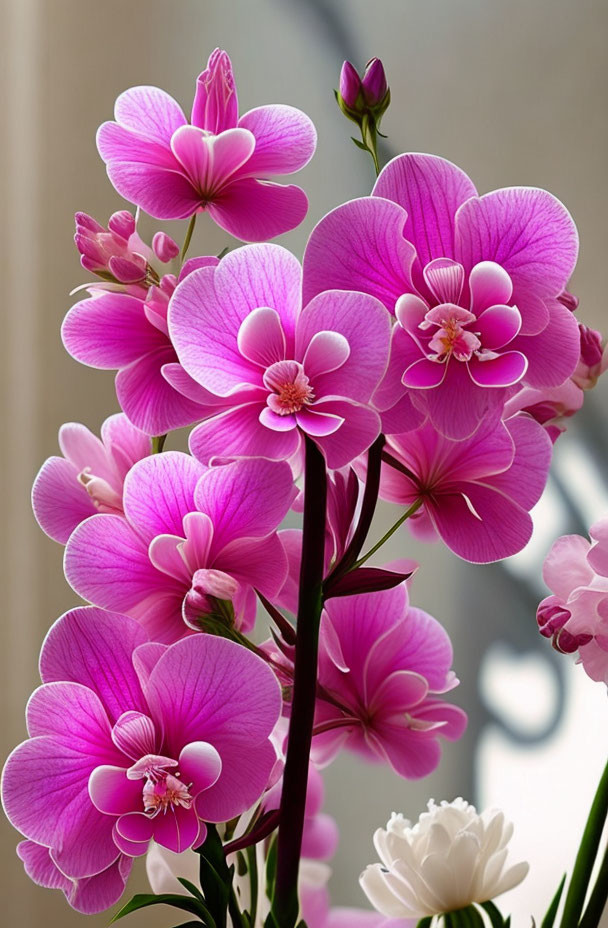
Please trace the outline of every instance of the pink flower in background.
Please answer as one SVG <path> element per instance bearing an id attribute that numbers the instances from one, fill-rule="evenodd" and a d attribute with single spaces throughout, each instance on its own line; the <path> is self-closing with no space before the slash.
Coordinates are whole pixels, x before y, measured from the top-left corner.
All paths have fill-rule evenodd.
<path id="1" fill-rule="evenodd" d="M 169 647 L 149 643 L 143 629 L 130 618 L 90 607 L 72 610 L 54 624 L 43 646 L 40 665 L 43 684 L 31 697 L 27 711 L 29 739 L 14 750 L 7 761 L 2 780 L 3 803 L 10 821 L 29 839 L 19 850 L 31 876 L 43 884 L 61 887 L 80 911 L 91 913 L 108 907 L 120 897 L 129 868 L 128 858 L 144 855 L 151 839 L 176 852 L 202 843 L 206 834 L 204 821 L 224 822 L 248 809 L 265 789 L 277 756 L 268 738 L 280 714 L 281 694 L 275 677 L 261 659 L 232 642 L 209 636 L 192 636 Z"/>
<path id="2" fill-rule="evenodd" d="M 150 438 L 132 425 L 124 415 L 116 414 L 106 419 L 101 428 L 101 440 L 80 423 L 66 423 L 59 430 L 59 445 L 64 457 L 54 456 L 46 460 L 35 479 L 32 491 L 32 501 L 35 517 L 45 533 L 56 541 L 65 544 L 74 528 L 85 519 L 98 512 L 121 514 L 123 485 L 126 475 L 134 463 L 150 454 Z"/>
<path id="3" fill-rule="evenodd" d="M 566 429 L 566 420 L 574 415 L 583 406 L 584 392 L 570 377 L 565 383 L 558 387 L 541 389 L 535 389 L 528 387 L 521 388 L 506 402 L 504 410 L 504 418 L 508 419 L 520 411 L 529 415 L 544 427 L 553 444 Z"/>
<path id="4" fill-rule="evenodd" d="M 73 589 L 93 604 L 138 618 L 153 640 L 172 643 L 188 632 L 184 621 L 194 628 L 204 627 L 204 618 L 233 610 L 237 628 L 249 629 L 254 625 L 256 606 L 255 588 L 271 599 L 277 594 L 287 576 L 287 558 L 275 531 L 296 496 L 291 471 L 286 463 L 246 460 L 207 470 L 190 456 L 179 452 L 166 452 L 138 462 L 128 474 L 124 488 L 124 516 L 97 514 L 79 525 L 70 538 L 65 555 L 65 574 Z"/>
<path id="5" fill-rule="evenodd" d="M 302 432 L 312 438 L 325 454 L 329 468 L 341 468 L 366 449 L 380 432 L 380 419 L 367 404 L 386 367 L 390 329 L 389 315 L 379 302 L 365 294 L 339 291 L 321 294 L 301 310 L 301 268 L 296 259 L 279 245 L 249 245 L 227 255 L 216 268 L 203 268 L 187 277 L 178 287 L 169 306 L 169 329 L 181 366 L 208 393 L 214 393 L 225 409 L 198 425 L 189 438 L 192 453 L 205 463 L 216 457 L 259 456 L 277 460 L 288 459 L 299 450 Z"/>
<path id="6" fill-rule="evenodd" d="M 579 362 L 571 379 L 583 390 L 588 390 L 594 387 L 598 379 L 608 368 L 608 346 L 603 346 L 601 333 L 579 323 L 580 347 L 580 355 Z"/>
<path id="7" fill-rule="evenodd" d="M 84 268 L 105 279 L 125 284 L 140 284 L 144 286 L 158 279 L 156 272 L 149 263 L 153 255 L 162 263 L 167 263 L 179 253 L 179 248 L 172 238 L 163 232 L 156 232 L 151 249 L 143 242 L 136 230 L 136 218 L 126 209 L 113 214 L 110 218 L 106 229 L 92 217 L 82 212 L 75 213 L 76 224 L 75 243 L 81 255 L 81 263 Z"/>
<path id="8" fill-rule="evenodd" d="M 319 664 L 320 696 L 317 700 L 312 756 L 317 763 L 329 763 L 344 746 L 375 762 L 387 763 L 401 776 L 412 779 L 426 776 L 439 765 L 441 736 L 455 741 L 463 734 L 467 717 L 462 710 L 437 698 L 457 685 L 458 681 L 451 669 L 453 653 L 448 635 L 437 621 L 423 611 L 409 606 L 406 588 L 403 584 L 390 590 L 328 600 L 321 621 Z"/>
<path id="9" fill-rule="evenodd" d="M 78 361 L 95 368 L 107 370 L 117 369 L 116 392 L 121 407 L 132 422 L 149 435 L 160 435 L 177 428 L 189 425 L 208 414 L 207 407 L 200 404 L 217 402 L 213 396 L 206 396 L 203 390 L 197 388 L 197 400 L 192 400 L 172 386 L 168 377 L 181 375 L 180 382 L 189 380 L 177 363 L 177 357 L 168 334 L 167 313 L 170 298 L 180 280 L 196 267 L 218 265 L 218 258 L 210 256 L 192 259 L 183 266 L 178 279 L 172 274 L 164 275 L 157 285 L 138 284 L 121 291 L 94 286 L 89 289 L 90 297 L 75 304 L 67 314 L 62 327 L 62 338 L 67 351 Z"/>
<path id="10" fill-rule="evenodd" d="M 303 168 L 312 157 L 316 144 L 316 132 L 310 119 L 298 109 L 284 105 L 268 105 L 252 109 L 239 118 L 237 96 L 230 58 L 217 48 L 210 57 L 207 68 L 198 78 L 190 124 L 176 101 L 162 89 L 146 86 L 130 88 L 118 97 L 115 107 L 115 122 L 105 122 L 98 131 L 97 144 L 112 183 L 121 195 L 157 219 L 182 219 L 205 210 L 221 228 L 243 241 L 259 241 L 276 236 L 297 226 L 306 215 L 308 203 L 305 193 L 298 187 L 270 183 L 267 178 L 276 175 L 290 174 Z"/>
<path id="11" fill-rule="evenodd" d="M 577 260 L 577 233 L 572 219 L 562 204 L 546 191 L 529 188 L 507 188 L 479 197 L 470 179 L 453 164 L 435 156 L 412 154 L 397 156 L 381 172 L 371 197 L 354 200 L 331 211 L 313 230 L 304 258 L 304 301 L 329 288 L 357 289 L 379 298 L 397 317 L 387 375 L 374 400 L 379 410 L 386 411 L 402 400 L 403 394 L 448 437 L 462 439 L 471 434 L 484 416 L 500 417 L 508 386 L 521 382 L 534 388 L 559 386 L 574 372 L 579 354 L 576 320 L 560 298 Z M 417 426 L 409 405 L 401 409 L 402 427 L 390 426 L 400 432 Z"/>
<path id="12" fill-rule="evenodd" d="M 484 422 L 471 437 L 462 441 L 453 441 L 439 434 L 430 424 L 401 436 L 391 436 L 385 449 L 394 461 L 383 464 L 380 493 L 382 498 L 407 507 L 421 498 L 424 506 L 407 521 L 413 532 L 426 540 L 439 536 L 454 553 L 473 563 L 488 563 L 514 554 L 524 547 L 532 534 L 532 522 L 529 511 L 538 500 L 545 486 L 551 459 L 551 441 L 543 428 L 528 415 L 518 415 L 503 423 Z"/>
<path id="13" fill-rule="evenodd" d="M 543 577 L 552 594 L 544 599 L 539 606 L 537 617 L 540 633 L 551 640 L 557 650 L 566 653 L 578 652 L 583 668 L 592 679 L 608 684 L 608 516 L 593 524 L 589 532 L 592 542 L 578 535 L 563 536 L 554 543 L 544 562 Z"/>

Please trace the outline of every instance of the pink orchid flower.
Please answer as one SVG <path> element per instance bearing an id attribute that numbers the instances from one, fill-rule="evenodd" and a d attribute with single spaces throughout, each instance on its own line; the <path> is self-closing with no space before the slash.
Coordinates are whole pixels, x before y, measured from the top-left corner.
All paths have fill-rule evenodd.
<path id="1" fill-rule="evenodd" d="M 419 429 L 400 436 L 391 436 L 386 449 L 393 462 L 383 464 L 380 495 L 387 500 L 407 507 L 421 498 L 424 504 L 408 521 L 411 530 L 425 540 L 440 537 L 455 554 L 472 563 L 487 563 L 507 557 L 521 550 L 531 537 L 533 526 L 529 511 L 538 500 L 546 484 L 551 457 L 552 443 L 542 426 L 526 415 L 518 415 L 503 423 L 484 422 L 468 440 L 456 441 L 445 438 L 428 423 Z"/>
<path id="2" fill-rule="evenodd" d="M 608 517 L 604 517 L 592 526 L 589 532 L 592 541 L 577 535 L 562 536 L 553 545 L 544 562 L 543 577 L 552 594 L 540 603 L 537 616 L 540 633 L 553 641 L 554 648 L 564 653 L 578 652 L 581 663 L 591 679 L 608 684 Z"/>
<path id="3" fill-rule="evenodd" d="M 329 763 L 344 746 L 377 763 L 388 763 L 400 776 L 410 779 L 426 776 L 437 767 L 440 757 L 439 736 L 455 741 L 461 736 L 466 725 L 466 713 L 438 698 L 459 683 L 451 669 L 453 655 L 449 637 L 440 624 L 426 613 L 409 605 L 406 585 L 402 584 L 390 590 L 328 600 L 321 621 L 319 660 L 319 696 L 316 709 L 312 756 L 317 763 Z"/>
<path id="4" fill-rule="evenodd" d="M 3 804 L 11 823 L 29 839 L 19 851 L 33 880 L 63 889 L 72 905 L 89 914 L 111 906 L 122 894 L 131 859 L 145 854 L 151 839 L 176 853 L 201 844 L 207 831 L 204 822 L 224 822 L 247 810 L 264 791 L 277 757 L 269 737 L 281 711 L 281 694 L 275 676 L 260 658 L 231 641 L 209 636 L 191 636 L 169 647 L 150 643 L 140 624 L 125 616 L 88 607 L 71 610 L 53 625 L 43 647 L 40 663 L 43 685 L 31 696 L 26 713 L 30 738 L 15 749 L 6 762 L 2 783 Z"/>
<path id="5" fill-rule="evenodd" d="M 136 218 L 126 209 L 113 214 L 110 218 L 106 229 L 92 217 L 81 211 L 75 214 L 76 228 L 74 240 L 81 257 L 81 263 L 84 268 L 105 279 L 114 280 L 124 284 L 143 284 L 149 276 L 153 281 L 157 276 L 155 270 L 149 263 L 153 254 L 161 263 L 167 263 L 179 254 L 179 248 L 173 239 L 164 232 L 157 232 L 154 237 L 151 250 L 142 240 L 136 230 Z"/>
<path id="6" fill-rule="evenodd" d="M 308 202 L 305 193 L 297 186 L 286 186 L 268 182 L 269 176 L 290 174 L 303 168 L 310 161 L 316 146 L 316 132 L 311 120 L 299 110 L 287 105 L 268 105 L 252 109 L 239 118 L 236 89 L 230 60 L 226 52 L 216 49 L 210 56 L 207 69 L 198 77 L 190 124 L 176 101 L 162 89 L 146 86 L 131 88 L 118 97 L 115 107 L 115 122 L 105 122 L 97 132 L 97 145 L 112 184 L 121 195 L 157 219 L 183 219 L 205 210 L 220 227 L 242 241 L 261 241 L 283 233 L 297 226 L 307 214 Z"/>
<path id="7" fill-rule="evenodd" d="M 296 493 L 289 464 L 254 460 L 245 460 L 208 470 L 190 456 L 179 452 L 166 452 L 142 460 L 130 470 L 124 485 L 124 516 L 98 514 L 81 523 L 70 537 L 65 556 L 65 574 L 73 589 L 93 604 L 138 618 L 155 641 L 172 642 L 187 634 L 187 625 L 200 630 L 206 616 L 224 615 L 224 609 L 233 610 L 237 628 L 248 630 L 254 625 L 256 606 L 255 588 L 272 600 L 284 583 L 287 573 L 287 559 L 275 530 L 289 509 Z"/>
<path id="8" fill-rule="evenodd" d="M 178 282 L 198 267 L 218 265 L 218 260 L 214 255 L 191 259 L 183 265 L 178 278 L 168 273 L 154 283 L 149 279 L 124 287 L 93 285 L 89 289 L 90 297 L 76 303 L 68 312 L 62 325 L 62 337 L 65 348 L 73 358 L 86 365 L 103 370 L 118 370 L 115 383 L 118 401 L 128 418 L 147 435 L 161 435 L 171 430 L 190 425 L 208 414 L 208 405 L 218 401 L 194 384 L 188 384 L 189 378 L 181 369 L 168 334 L 167 313 L 170 298 Z M 189 387 L 198 391 L 196 402 L 183 394 Z M 176 389 L 168 379 L 172 376 L 179 378 L 180 390 Z"/>
<path id="9" fill-rule="evenodd" d="M 402 432 L 420 425 L 420 415 L 427 415 L 446 437 L 461 439 L 471 435 L 483 417 L 500 417 L 509 387 L 520 382 L 534 388 L 558 387 L 573 373 L 579 357 L 577 323 L 561 297 L 576 262 L 578 246 L 576 228 L 565 207 L 548 192 L 531 188 L 508 188 L 479 196 L 467 175 L 448 161 L 431 155 L 409 154 L 396 157 L 382 171 L 370 197 L 354 200 L 333 210 L 314 228 L 304 256 L 304 301 L 329 288 L 357 289 L 379 298 L 397 318 L 387 374 L 373 401 L 383 413 L 400 404 L 397 414 L 386 423 L 385 432 Z"/>
<path id="10" fill-rule="evenodd" d="M 122 498 L 124 479 L 134 463 L 149 455 L 151 450 L 149 437 L 132 425 L 123 414 L 115 414 L 104 421 L 101 428 L 101 439 L 80 423 L 66 423 L 59 429 L 59 444 L 63 457 L 53 456 L 45 461 L 35 479 L 32 491 L 32 502 L 34 513 L 39 525 L 48 536 L 62 544 L 66 543 L 71 533 L 79 523 L 97 512 L 121 514 L 123 510 Z"/>
<path id="11" fill-rule="evenodd" d="M 225 256 L 217 267 L 202 268 L 188 276 L 178 287 L 169 306 L 169 330 L 181 366 L 204 389 L 203 400 L 212 392 L 224 406 L 196 427 L 190 437 L 191 452 L 206 464 L 215 457 L 257 456 L 277 460 L 292 458 L 300 449 L 302 432 L 314 440 L 324 452 L 329 468 L 343 467 L 368 447 L 380 432 L 380 418 L 367 404 L 386 368 L 390 333 L 389 315 L 379 302 L 366 294 L 334 291 L 321 294 L 301 309 L 301 266 L 288 251 L 274 244 L 248 245 Z"/>

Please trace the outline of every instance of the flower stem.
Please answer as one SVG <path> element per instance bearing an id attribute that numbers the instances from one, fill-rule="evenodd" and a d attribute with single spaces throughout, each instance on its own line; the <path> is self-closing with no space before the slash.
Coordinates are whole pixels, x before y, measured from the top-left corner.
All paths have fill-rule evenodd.
<path id="1" fill-rule="evenodd" d="M 151 444 L 152 454 L 162 453 L 167 437 L 167 433 L 164 434 L 151 437 Z"/>
<path id="2" fill-rule="evenodd" d="M 186 233 L 180 256 L 180 266 L 183 264 L 190 245 L 196 222 L 197 213 L 194 213 L 190 219 Z"/>
<path id="3" fill-rule="evenodd" d="M 272 911 L 274 919 L 281 928 L 294 928 L 298 920 L 299 908 L 297 887 L 308 779 L 309 758 L 315 709 L 319 628 L 323 601 L 322 595 L 327 485 L 325 460 L 316 445 L 306 436 L 305 441 L 305 491 L 302 546 L 296 640 L 293 695 L 280 809 L 276 882 Z"/>
<path id="4" fill-rule="evenodd" d="M 423 500 L 419 499 L 412 504 L 374 546 L 353 565 L 353 569 L 359 567 L 364 563 L 383 546 L 386 541 L 390 538 L 403 523 L 421 507 Z"/>
<path id="5" fill-rule="evenodd" d="M 581 915 L 599 844 L 608 812 L 608 765 L 607 763 L 599 784 L 591 808 L 579 849 L 566 898 L 561 924 L 561 928 L 572 928 L 578 924 Z M 591 920 L 590 925 L 595 924 Z"/>

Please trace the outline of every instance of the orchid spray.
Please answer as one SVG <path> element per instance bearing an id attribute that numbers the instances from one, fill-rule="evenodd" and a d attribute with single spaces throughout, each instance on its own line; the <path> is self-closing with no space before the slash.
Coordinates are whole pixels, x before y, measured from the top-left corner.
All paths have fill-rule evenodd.
<path id="1" fill-rule="evenodd" d="M 327 885 L 339 831 L 323 807 L 322 770 L 346 749 L 406 780 L 426 777 L 465 730 L 467 717 L 452 697 L 458 685 L 450 640 L 440 622 L 410 602 L 410 580 L 419 565 L 405 558 L 384 566 L 377 558 L 384 542 L 405 524 L 420 539 L 438 539 L 463 560 L 482 565 L 519 552 L 532 535 L 531 509 L 544 491 L 555 441 L 607 365 L 600 335 L 577 322 L 568 282 L 577 261 L 577 230 L 566 208 L 547 191 L 522 187 L 479 194 L 464 170 L 433 154 L 400 154 L 381 169 L 376 136 L 391 97 L 382 61 L 372 58 L 362 76 L 345 61 L 336 97 L 341 110 L 362 131 L 357 146 L 370 154 L 378 177 L 369 194 L 333 209 L 315 226 L 301 262 L 271 238 L 297 226 L 308 212 L 304 190 L 270 180 L 299 171 L 314 154 L 317 134 L 308 116 L 289 105 L 261 105 L 239 117 L 236 83 L 227 53 L 216 48 L 197 80 L 190 117 L 163 89 L 136 86 L 118 96 L 114 121 L 103 123 L 96 139 L 112 185 L 138 211 L 120 210 L 104 224 L 78 212 L 75 241 L 84 268 L 95 278 L 67 313 L 61 333 L 68 353 L 88 366 L 115 371 L 119 412 L 104 421 L 99 438 L 83 425 L 68 422 L 59 432 L 60 454 L 45 461 L 33 486 L 33 507 L 42 530 L 65 547 L 65 578 L 89 604 L 72 609 L 50 626 L 40 657 L 41 684 L 27 704 L 28 737 L 6 761 L 1 788 L 6 815 L 23 836 L 17 852 L 35 883 L 63 891 L 69 904 L 83 914 L 99 913 L 120 901 L 136 858 L 145 858 L 152 891 L 122 903 L 113 920 L 160 903 L 184 912 L 188 928 L 457 928 L 510 925 L 492 900 L 524 879 L 529 866 L 507 859 L 512 828 L 499 810 L 478 811 L 462 799 L 430 804 L 415 826 L 398 813 L 373 838 L 379 859 L 361 875 L 361 887 L 376 910 L 331 907 Z M 592 680 L 608 684 L 608 522 L 605 517 L 590 527 L 591 542 L 575 535 L 556 541 L 544 568 L 551 594 L 538 607 L 539 630 L 564 654 L 576 653 Z M 592 880 L 608 806 L 608 773 L 599 787 L 564 900 L 561 928 L 597 928 L 608 894 L 606 858 Z M 200 213 L 244 243 L 221 255 L 187 257 Z M 137 230 L 141 213 L 187 222 L 181 244 L 159 229 L 148 246 Z M 378 542 L 367 541 L 379 497 L 400 506 L 399 518 Z M 182 427 L 189 428 L 189 452 L 165 448 Z M 556 927 L 563 881 L 541 922 Z M 301 529 L 282 525 L 288 512 L 302 513 Z"/>

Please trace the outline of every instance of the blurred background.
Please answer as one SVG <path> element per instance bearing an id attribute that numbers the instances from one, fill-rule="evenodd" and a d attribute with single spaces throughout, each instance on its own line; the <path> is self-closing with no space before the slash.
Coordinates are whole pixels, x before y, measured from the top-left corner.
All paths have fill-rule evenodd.
<path id="1" fill-rule="evenodd" d="M 2 418 L 3 553 L 2 756 L 24 737 L 23 707 L 37 680 L 37 654 L 48 625 L 77 600 L 61 576 L 62 549 L 39 532 L 29 509 L 30 485 L 44 457 L 57 452 L 57 430 L 64 421 L 81 421 L 97 432 L 102 419 L 117 409 L 111 374 L 82 368 L 63 351 L 58 330 L 74 287 L 85 280 L 72 243 L 74 211 L 83 209 L 103 222 L 124 204 L 111 188 L 93 142 L 98 124 L 111 116 L 115 96 L 133 84 L 157 84 L 189 108 L 196 78 L 215 45 L 228 49 L 234 63 L 242 112 L 261 103 L 286 102 L 304 109 L 317 124 L 319 140 L 316 158 L 298 177 L 311 199 L 306 223 L 280 240 L 300 257 L 308 234 L 323 213 L 344 200 L 369 192 L 373 180 L 370 160 L 348 140 L 353 128 L 339 113 L 332 95 L 344 57 L 361 68 L 372 55 L 383 58 L 394 99 L 382 127 L 389 137 L 384 157 L 408 150 L 439 153 L 466 169 L 480 192 L 516 184 L 547 187 L 568 205 L 581 231 L 581 257 L 571 289 L 580 297 L 580 318 L 595 329 L 608 330 L 605 298 L 608 126 L 606 111 L 608 5 L 602 0 L 408 0 L 255 0 L 4 0 L 0 69 L 6 89 L 0 162 L 2 183 L 2 365 L 4 411 Z M 335 903 L 365 905 L 356 877 L 374 855 L 370 836 L 396 809 L 415 819 L 428 800 L 463 796 L 482 805 L 500 805 L 516 824 L 513 853 L 532 862 L 528 880 L 502 900 L 501 909 L 513 912 L 515 928 L 543 915 L 563 872 L 570 867 L 607 750 L 606 692 L 536 634 L 535 607 L 544 594 L 539 567 L 554 537 L 566 531 L 584 531 L 608 506 L 608 382 L 600 383 L 556 449 L 554 476 L 535 514 L 537 533 L 528 549 L 509 563 L 480 568 L 464 564 L 442 547 L 416 545 L 404 531 L 393 539 L 386 558 L 407 554 L 425 561 L 413 585 L 412 600 L 444 622 L 454 641 L 455 668 L 462 682 L 454 697 L 470 714 L 469 732 L 459 744 L 446 746 L 440 770 L 422 782 L 410 783 L 346 754 L 327 771 L 327 808 L 339 821 L 343 841 L 333 865 L 332 893 Z M 39 889 L 26 878 L 14 850 L 18 835 L 1 820 L 2 923 L 25 928 L 83 925 L 84 917 L 70 911 L 61 893 Z M 198 225 L 192 253 L 217 253 L 231 241 L 205 218 Z M 131 926 L 169 926 L 176 919 L 160 908 L 129 917 Z M 377 533 L 395 518 L 387 506 L 381 509 Z M 140 866 L 129 891 L 147 887 Z M 92 928 L 109 923 L 104 914 L 87 920 Z"/>

